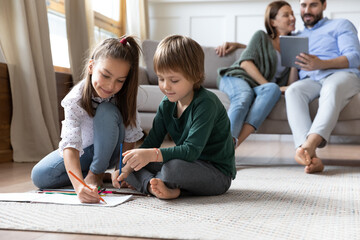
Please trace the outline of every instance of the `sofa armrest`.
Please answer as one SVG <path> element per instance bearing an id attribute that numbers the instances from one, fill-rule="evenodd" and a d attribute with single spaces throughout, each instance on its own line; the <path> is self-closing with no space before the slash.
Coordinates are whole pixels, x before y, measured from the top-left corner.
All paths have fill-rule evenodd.
<path id="1" fill-rule="evenodd" d="M 141 85 L 150 85 L 151 83 L 150 84 L 149 79 L 146 69 L 143 67 L 139 66 L 138 84 Z"/>

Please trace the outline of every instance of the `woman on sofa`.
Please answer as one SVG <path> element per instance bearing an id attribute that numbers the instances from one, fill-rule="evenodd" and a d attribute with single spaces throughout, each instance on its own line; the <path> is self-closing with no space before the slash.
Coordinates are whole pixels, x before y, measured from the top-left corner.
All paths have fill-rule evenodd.
<path id="1" fill-rule="evenodd" d="M 231 123 L 231 130 L 232 134 L 236 140 L 236 148 L 252 133 L 257 130 L 271 111 L 279 99 L 281 95 L 286 89 L 296 78 L 297 72 L 296 68 L 290 69 L 281 65 L 280 44 L 279 36 L 284 35 L 291 35 L 291 32 L 295 30 L 295 18 L 291 6 L 285 1 L 274 1 L 267 6 L 265 14 L 265 25 L 267 33 L 261 30 L 255 33 L 239 59 L 229 67 L 218 69 L 218 73 L 221 78 L 219 84 L 219 89 L 227 94 L 230 100 L 230 105 L 228 113 Z M 238 48 L 244 47 L 244 45 L 237 43 L 226 43 L 216 48 L 216 52 L 219 56 L 223 56 L 233 51 Z"/>

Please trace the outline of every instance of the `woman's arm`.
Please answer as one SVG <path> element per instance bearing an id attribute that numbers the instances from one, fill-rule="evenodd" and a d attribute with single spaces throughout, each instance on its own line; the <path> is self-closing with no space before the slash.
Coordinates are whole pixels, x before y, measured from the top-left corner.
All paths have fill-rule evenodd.
<path id="1" fill-rule="evenodd" d="M 293 66 L 290 70 L 288 81 L 286 86 L 281 86 L 280 89 L 282 93 L 286 93 L 285 92 L 288 87 L 289 86 L 294 82 L 298 80 L 298 69 L 294 67 Z"/>
<path id="2" fill-rule="evenodd" d="M 240 43 L 234 42 L 226 42 L 220 46 L 218 46 L 215 50 L 216 54 L 220 56 L 221 57 L 226 55 L 234 51 L 239 48 L 246 48 L 246 45 Z"/>
<path id="3" fill-rule="evenodd" d="M 64 160 L 65 167 L 67 172 L 70 170 L 83 181 L 84 181 L 80 163 L 79 151 L 73 148 L 65 148 L 63 152 Z M 75 191 L 78 195 L 79 200 L 84 203 L 97 203 L 100 201 L 100 197 L 96 188 L 96 186 L 92 191 L 85 187 L 77 180 L 70 174 L 68 174 L 68 175 L 73 186 L 75 190 Z"/>
<path id="4" fill-rule="evenodd" d="M 268 83 L 268 82 L 263 76 L 260 72 L 256 65 L 255 65 L 253 61 L 247 60 L 242 62 L 241 61 L 240 67 L 244 69 L 249 75 L 251 77 L 259 84 L 261 85 L 262 84 Z"/>

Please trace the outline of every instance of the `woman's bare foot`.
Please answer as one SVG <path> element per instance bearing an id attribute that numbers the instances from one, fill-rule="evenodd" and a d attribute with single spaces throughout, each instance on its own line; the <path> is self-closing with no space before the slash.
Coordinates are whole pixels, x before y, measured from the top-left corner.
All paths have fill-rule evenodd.
<path id="1" fill-rule="evenodd" d="M 307 165 L 311 164 L 311 157 L 307 150 L 301 147 L 298 147 L 296 150 L 295 157 L 295 161 L 300 164 L 302 165 L 309 166 Z"/>
<path id="2" fill-rule="evenodd" d="M 180 189 L 171 189 L 166 186 L 162 180 L 157 178 L 154 178 L 150 180 L 150 183 L 148 187 L 148 191 L 155 196 L 160 199 L 174 199 L 179 197 L 180 195 Z"/>
<path id="3" fill-rule="evenodd" d="M 104 173 L 98 174 L 96 174 L 89 170 L 88 174 L 87 175 L 84 180 L 86 184 L 96 186 L 94 187 L 99 187 L 100 185 L 100 188 L 103 184 L 103 181 Z"/>
<path id="4" fill-rule="evenodd" d="M 324 166 L 321 160 L 315 156 L 311 159 L 311 163 L 305 167 L 304 171 L 307 173 L 309 173 L 322 172 L 324 168 Z"/>

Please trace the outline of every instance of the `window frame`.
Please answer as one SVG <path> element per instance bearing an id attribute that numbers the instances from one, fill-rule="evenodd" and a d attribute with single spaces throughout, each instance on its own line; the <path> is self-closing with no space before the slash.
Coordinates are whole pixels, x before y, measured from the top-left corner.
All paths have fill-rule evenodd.
<path id="1" fill-rule="evenodd" d="M 114 33 L 115 35 L 119 37 L 125 34 L 126 28 L 125 30 L 126 14 L 126 0 L 118 0 L 120 3 L 120 10 L 119 8 L 120 15 L 120 19 L 117 21 L 106 16 L 98 12 L 94 11 L 94 26 L 98 27 L 98 28 L 106 30 L 106 31 Z M 65 0 L 47 0 L 47 9 L 57 12 L 63 15 L 65 15 Z M 60 70 L 63 72 L 66 71 L 67 68 L 62 67 L 54 66 L 55 71 Z M 70 73 L 70 68 L 69 71 Z"/>

